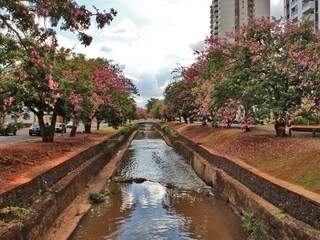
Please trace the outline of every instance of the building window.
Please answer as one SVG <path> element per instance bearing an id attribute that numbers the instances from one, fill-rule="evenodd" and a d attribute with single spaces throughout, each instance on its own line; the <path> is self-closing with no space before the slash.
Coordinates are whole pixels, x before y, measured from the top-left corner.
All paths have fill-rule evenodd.
<path id="1" fill-rule="evenodd" d="M 291 16 L 294 16 L 298 14 L 298 5 L 297 5 L 292 8 L 291 9 Z"/>

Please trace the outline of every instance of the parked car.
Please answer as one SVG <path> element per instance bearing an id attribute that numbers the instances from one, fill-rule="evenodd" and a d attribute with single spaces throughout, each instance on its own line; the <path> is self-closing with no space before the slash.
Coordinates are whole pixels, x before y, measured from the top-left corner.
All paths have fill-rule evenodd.
<path id="1" fill-rule="evenodd" d="M 12 135 L 16 135 L 18 129 L 16 125 L 17 124 L 11 123 L 6 123 L 0 126 L 0 135 L 4 135 L 7 136 L 11 134 Z"/>
<path id="2" fill-rule="evenodd" d="M 55 132 L 60 133 L 66 133 L 66 125 L 62 123 L 57 123 L 55 127 Z"/>
<path id="3" fill-rule="evenodd" d="M 41 134 L 40 129 L 40 125 L 36 123 L 35 124 L 31 124 L 33 125 L 29 128 L 29 135 L 32 136 L 40 136 Z"/>
<path id="4" fill-rule="evenodd" d="M 73 122 L 71 120 L 66 126 L 67 129 L 72 129 L 73 127 Z"/>

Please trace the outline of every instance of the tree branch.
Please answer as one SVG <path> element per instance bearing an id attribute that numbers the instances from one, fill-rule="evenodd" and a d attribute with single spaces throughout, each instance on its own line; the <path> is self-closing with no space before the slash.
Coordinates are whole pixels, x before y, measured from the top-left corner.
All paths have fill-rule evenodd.
<path id="1" fill-rule="evenodd" d="M 19 32 L 10 25 L 7 20 L 3 15 L 0 15 L 0 18 L 3 22 L 9 29 L 15 33 L 19 40 L 21 44 L 25 49 L 25 50 L 29 51 L 28 47 L 24 44 L 23 39 L 20 35 Z"/>

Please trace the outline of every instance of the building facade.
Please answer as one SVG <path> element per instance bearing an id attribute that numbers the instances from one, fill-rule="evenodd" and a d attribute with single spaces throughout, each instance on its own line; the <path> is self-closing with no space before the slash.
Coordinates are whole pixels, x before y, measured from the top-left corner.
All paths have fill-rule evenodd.
<path id="1" fill-rule="evenodd" d="M 285 17 L 286 21 L 298 22 L 299 21 L 307 20 L 311 21 L 314 25 L 315 31 L 319 31 L 320 27 L 319 22 L 320 15 L 319 8 L 319 0 L 284 0 L 284 7 Z"/>
<path id="2" fill-rule="evenodd" d="M 217 37 L 225 37 L 227 33 L 237 31 L 242 25 L 247 23 L 250 19 L 257 18 L 270 18 L 270 0 L 213 0 L 211 7 L 211 35 Z"/>

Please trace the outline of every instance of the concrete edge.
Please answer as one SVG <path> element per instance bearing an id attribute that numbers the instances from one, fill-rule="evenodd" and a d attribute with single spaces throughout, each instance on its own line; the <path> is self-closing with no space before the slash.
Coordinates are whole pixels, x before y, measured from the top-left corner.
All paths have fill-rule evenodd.
<path id="1" fill-rule="evenodd" d="M 213 186 L 224 199 L 229 202 L 236 212 L 240 214 L 245 211 L 254 213 L 257 218 L 263 222 L 274 239 L 293 240 L 320 240 L 320 231 L 305 223 L 287 214 L 281 219 L 277 217 L 277 214 L 282 214 L 282 210 L 255 193 L 253 191 L 221 169 L 217 168 L 208 160 L 204 158 L 193 148 L 183 141 L 175 139 L 166 133 L 164 133 L 157 123 L 156 128 L 164 138 L 168 145 L 172 145 L 176 148 L 178 152 L 184 156 L 200 178 L 204 180 L 208 185 Z"/>
<path id="2" fill-rule="evenodd" d="M 48 230 L 59 216 L 85 187 L 90 179 L 98 175 L 98 174 L 116 153 L 121 146 L 131 138 L 127 136 L 123 138 L 119 134 L 120 141 L 116 143 L 107 146 L 107 148 L 101 151 L 94 157 L 84 162 L 77 168 L 70 172 L 63 178 L 56 183 L 34 202 L 32 206 L 33 211 L 20 222 L 15 222 L 8 224 L 3 227 L 0 227 L 0 240 L 8 240 L 17 239 L 24 240 L 43 239 L 42 237 Z M 131 132 L 130 136 L 136 133 Z"/>
<path id="3" fill-rule="evenodd" d="M 92 206 L 88 201 L 88 196 L 90 192 L 101 192 L 103 189 L 108 179 L 110 179 L 116 172 L 120 163 L 127 151 L 131 143 L 137 132 L 135 130 L 124 145 L 120 148 L 118 152 L 104 167 L 97 176 L 90 180 L 86 187 L 71 203 L 59 216 L 56 220 L 51 228 L 43 235 L 41 239 L 45 240 L 68 239 L 72 234 L 82 219 L 84 217 L 88 214 L 92 207 Z M 68 225 L 63 223 L 68 222 Z"/>

